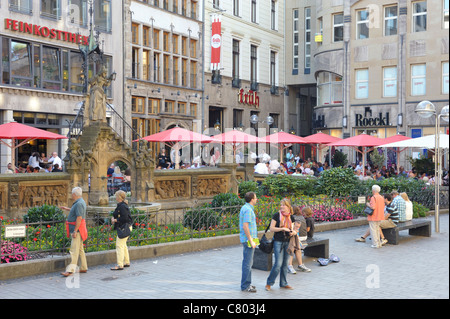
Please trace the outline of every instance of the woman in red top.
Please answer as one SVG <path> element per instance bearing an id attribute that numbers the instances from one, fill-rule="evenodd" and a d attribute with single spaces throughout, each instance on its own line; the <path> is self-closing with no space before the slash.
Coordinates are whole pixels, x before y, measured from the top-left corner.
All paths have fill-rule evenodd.
<path id="1" fill-rule="evenodd" d="M 368 216 L 369 226 L 370 231 L 372 239 L 372 248 L 382 248 L 380 237 L 380 223 L 384 218 L 384 213 L 385 205 L 384 198 L 379 194 L 381 189 L 379 185 L 372 185 L 372 191 L 373 195 L 370 201 L 367 205 L 374 210 L 372 215 Z"/>

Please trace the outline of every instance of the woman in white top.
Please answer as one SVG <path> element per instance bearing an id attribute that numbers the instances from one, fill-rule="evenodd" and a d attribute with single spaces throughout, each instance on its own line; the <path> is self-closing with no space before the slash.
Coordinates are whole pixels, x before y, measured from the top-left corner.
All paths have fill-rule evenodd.
<path id="1" fill-rule="evenodd" d="M 405 211 L 406 220 L 412 220 L 413 216 L 413 205 L 409 198 L 405 192 L 401 193 L 400 196 L 404 199 L 406 208 Z"/>

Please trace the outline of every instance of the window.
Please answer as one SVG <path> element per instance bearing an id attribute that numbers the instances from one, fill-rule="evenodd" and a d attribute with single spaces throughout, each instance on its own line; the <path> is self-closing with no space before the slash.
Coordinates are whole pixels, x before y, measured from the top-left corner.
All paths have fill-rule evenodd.
<path id="1" fill-rule="evenodd" d="M 416 65 L 412 65 L 411 68 L 411 95 L 416 96 L 421 95 L 425 95 L 426 93 L 426 64 L 418 64 Z"/>
<path id="2" fill-rule="evenodd" d="M 356 70 L 356 79 L 355 94 L 355 98 L 358 99 L 363 99 L 368 98 L 368 81 L 369 77 L 368 73 L 368 69 L 359 69 L 361 70 Z"/>
<path id="3" fill-rule="evenodd" d="M 344 27 L 343 18 L 343 13 L 339 13 L 334 15 L 333 16 L 333 42 L 338 42 L 343 41 L 343 31 Z"/>
<path id="4" fill-rule="evenodd" d="M 156 29 L 154 29 L 153 32 L 153 49 L 158 50 L 160 49 L 159 43 L 159 39 L 160 31 Z"/>
<path id="5" fill-rule="evenodd" d="M 213 0 L 213 7 L 216 9 L 220 8 L 220 1 L 218 0 Z"/>
<path id="6" fill-rule="evenodd" d="M 42 87 L 45 89 L 57 90 L 61 90 L 61 71 L 60 50 L 56 48 L 52 48 L 43 46 L 42 51 L 42 76 L 43 80 Z"/>
<path id="7" fill-rule="evenodd" d="M 33 1 L 31 0 L 9 0 L 9 9 L 12 11 L 18 12 L 26 14 L 32 14 L 32 7 Z"/>
<path id="8" fill-rule="evenodd" d="M 449 94 L 449 62 L 444 62 L 442 65 L 442 94 Z"/>
<path id="9" fill-rule="evenodd" d="M 157 99 L 148 99 L 148 114 L 158 114 L 159 112 L 159 106 L 161 102 L 161 100 Z"/>
<path id="10" fill-rule="evenodd" d="M 88 20 L 88 7 L 87 0 L 69 0 L 69 2 L 68 15 L 71 23 L 82 26 L 87 26 Z"/>
<path id="11" fill-rule="evenodd" d="M 139 49 L 134 47 L 132 49 L 132 78 L 137 79 L 139 79 Z"/>
<path id="12" fill-rule="evenodd" d="M 134 23 L 132 25 L 132 43 L 135 44 L 139 44 L 139 25 Z"/>
<path id="13" fill-rule="evenodd" d="M 257 5 L 256 1 L 258 0 L 251 0 L 251 22 L 256 23 L 257 23 Z"/>
<path id="14" fill-rule="evenodd" d="M 271 28 L 272 30 L 276 30 L 277 29 L 276 20 L 276 0 L 271 0 Z"/>
<path id="15" fill-rule="evenodd" d="M 311 8 L 309 7 L 305 9 L 305 59 L 305 68 L 308 69 L 310 68 L 311 52 Z"/>
<path id="16" fill-rule="evenodd" d="M 190 54 L 191 58 L 196 58 L 197 56 L 197 40 L 191 39 L 190 42 Z"/>
<path id="17" fill-rule="evenodd" d="M 143 75 L 143 79 L 146 80 L 150 80 L 150 51 L 144 49 L 142 52 L 142 61 Z"/>
<path id="18" fill-rule="evenodd" d="M 150 45 L 150 27 L 146 26 L 143 26 L 142 35 L 143 33 L 143 45 L 149 47 Z"/>
<path id="19" fill-rule="evenodd" d="M 187 45 L 187 37 L 182 36 L 182 50 L 181 54 L 184 56 L 188 56 Z"/>
<path id="20" fill-rule="evenodd" d="M 173 11 L 174 13 L 178 13 L 178 0 L 173 0 Z"/>
<path id="21" fill-rule="evenodd" d="M 275 88 L 276 84 L 276 52 L 272 51 L 270 53 L 270 84 L 272 88 L 272 90 Z M 274 93 L 273 91 L 272 93 Z"/>
<path id="22" fill-rule="evenodd" d="M 387 67 L 383 68 L 383 97 L 396 97 L 397 95 L 397 67 Z"/>
<path id="23" fill-rule="evenodd" d="M 357 24 L 356 25 L 357 29 L 356 32 L 357 38 L 355 39 L 365 39 L 369 37 L 369 10 L 365 9 L 364 10 L 360 10 L 356 11 Z"/>
<path id="24" fill-rule="evenodd" d="M 186 103 L 184 102 L 178 102 L 178 106 L 177 111 L 178 114 L 186 114 Z"/>
<path id="25" fill-rule="evenodd" d="M 191 61 L 190 66 L 190 87 L 192 88 L 196 88 L 197 86 L 197 62 L 193 61 Z"/>
<path id="26" fill-rule="evenodd" d="M 153 73 L 154 71 L 153 80 L 155 82 L 160 82 L 160 54 L 158 53 L 154 53 L 153 60 Z"/>
<path id="27" fill-rule="evenodd" d="M 298 50 L 299 44 L 299 35 L 298 28 L 299 10 L 294 8 L 293 13 L 293 69 L 298 69 L 298 64 L 299 54 Z"/>
<path id="28" fill-rule="evenodd" d="M 318 105 L 341 104 L 343 99 L 343 94 L 342 77 L 336 74 L 328 72 L 319 72 L 317 79 L 317 85 Z"/>
<path id="29" fill-rule="evenodd" d="M 192 0 L 191 1 L 191 18 L 193 19 L 197 19 L 197 2 L 196 2 Z"/>
<path id="30" fill-rule="evenodd" d="M 397 33 L 397 6 L 390 6 L 384 8 L 384 35 L 387 36 L 396 35 Z"/>
<path id="31" fill-rule="evenodd" d="M 32 46 L 28 43 L 11 40 L 10 48 L 11 52 L 10 56 L 11 84 L 19 86 L 30 87 L 32 86 Z"/>
<path id="32" fill-rule="evenodd" d="M 449 0 L 444 0 L 443 11 L 443 28 L 445 29 L 449 29 Z"/>
<path id="33" fill-rule="evenodd" d="M 190 103 L 190 115 L 196 117 L 197 115 L 197 109 L 198 105 L 195 103 Z"/>
<path id="34" fill-rule="evenodd" d="M 102 0 L 100 1 L 94 1 L 94 22 L 95 26 L 99 29 L 99 31 L 107 32 L 111 32 L 112 23 L 111 22 L 111 0 Z"/>
<path id="35" fill-rule="evenodd" d="M 174 54 L 179 54 L 179 44 L 178 46 L 179 36 L 174 34 L 173 33 L 172 38 L 173 50 L 172 50 Z"/>
<path id="36" fill-rule="evenodd" d="M 427 25 L 427 2 L 425 1 L 421 1 L 417 2 L 413 2 L 413 11 L 412 16 L 413 20 L 412 25 L 413 29 L 412 32 L 419 32 L 426 31 Z"/>
<path id="37" fill-rule="evenodd" d="M 60 19 L 61 17 L 61 0 L 41 0 L 41 16 L 52 19 Z"/>
<path id="38" fill-rule="evenodd" d="M 163 55 L 163 80 L 165 84 L 169 84 L 169 72 L 170 66 L 169 62 L 170 60 L 170 56 L 168 55 Z"/>
<path id="39" fill-rule="evenodd" d="M 241 0 L 233 0 L 233 15 L 238 16 L 239 16 L 239 1 Z"/>
<path id="40" fill-rule="evenodd" d="M 232 57 L 232 75 L 233 81 L 238 80 L 239 78 L 239 57 L 240 53 L 239 50 L 239 46 L 240 44 L 238 40 L 234 40 L 233 38 Z"/>
<path id="41" fill-rule="evenodd" d="M 164 112 L 167 113 L 173 113 L 173 111 L 174 101 L 170 101 L 166 100 L 164 103 Z"/>
<path id="42" fill-rule="evenodd" d="M 233 109 L 233 128 L 236 129 L 240 128 L 243 122 L 242 120 L 243 118 L 243 111 L 238 109 Z"/>
<path id="43" fill-rule="evenodd" d="M 179 58 L 177 57 L 173 57 L 172 72 L 173 70 L 173 85 L 179 85 Z"/>
<path id="44" fill-rule="evenodd" d="M 256 90 L 255 86 L 257 82 L 257 47 L 253 45 L 251 45 L 251 55 L 250 68 L 251 66 L 250 74 L 250 78 L 252 89 L 252 90 Z"/>
<path id="45" fill-rule="evenodd" d="M 134 96 L 132 98 L 132 112 L 135 113 L 144 113 L 145 101 L 146 100 L 142 97 L 138 97 Z"/>
<path id="46" fill-rule="evenodd" d="M 167 52 L 169 52 L 170 51 L 169 46 L 169 33 L 167 32 L 163 32 L 163 50 Z"/>

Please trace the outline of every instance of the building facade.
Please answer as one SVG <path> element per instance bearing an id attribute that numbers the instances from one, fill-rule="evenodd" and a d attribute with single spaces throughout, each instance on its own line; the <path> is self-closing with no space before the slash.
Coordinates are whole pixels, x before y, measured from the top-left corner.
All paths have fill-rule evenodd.
<path id="1" fill-rule="evenodd" d="M 268 135 L 276 130 L 288 130 L 287 119 L 287 93 L 284 75 L 285 66 L 284 39 L 284 1 L 276 0 L 265 1 L 257 0 L 246 1 L 240 0 L 216 0 L 205 2 L 205 44 L 204 48 L 205 66 L 205 96 L 202 117 L 202 130 L 216 126 L 221 133 L 231 129 L 238 129 L 262 136 Z M 213 21 L 220 21 L 220 66 L 216 69 L 212 64 L 212 25 Z M 250 118 L 255 114 L 258 118 L 258 122 L 251 123 Z M 209 133 L 218 133 L 216 129 Z"/>
<path id="2" fill-rule="evenodd" d="M 89 78 L 96 74 L 102 66 L 102 60 L 89 60 L 88 68 L 83 68 L 83 58 L 82 49 L 86 49 L 89 44 L 91 25 L 100 48 L 104 53 L 103 61 L 109 74 L 114 71 L 121 75 L 122 65 L 122 27 L 118 24 L 113 25 L 112 21 L 122 21 L 122 2 L 107 0 L 9 0 L 0 2 L 0 14 L 2 21 L 0 29 L 0 50 L 2 54 L 0 90 L 0 123 L 18 122 L 64 135 L 68 135 L 70 125 L 74 120 L 84 96 L 86 69 Z M 60 157 L 64 157 L 68 141 L 35 140 L 17 149 L 16 154 L 17 164 L 27 163 L 27 158 L 35 151 L 51 156 L 51 152 L 57 152 Z M 108 102 L 112 105 L 122 105 L 122 77 L 118 76 L 108 89 Z M 2 145 L 0 150 L 1 158 L 1 173 L 5 171 L 6 166 L 11 160 L 11 148 Z"/>
<path id="3" fill-rule="evenodd" d="M 423 100 L 428 100 L 437 106 L 438 113 L 448 102 L 449 28 L 449 2 L 445 0 L 407 1 L 368 1 L 342 0 L 320 1 L 293 1 L 298 7 L 293 4 L 292 11 L 299 10 L 298 19 L 298 40 L 299 72 L 307 67 L 301 63 L 310 63 L 310 72 L 307 76 L 295 78 L 300 85 L 315 85 L 317 95 L 312 117 L 313 129 L 339 137 L 344 138 L 360 134 L 364 132 L 383 138 L 399 134 L 416 137 L 434 134 L 436 118 L 422 119 L 414 111 L 417 104 Z M 287 73 L 295 70 L 296 48 L 288 48 Z M 286 13 L 286 17 L 293 17 L 288 30 L 292 33 L 295 40 L 295 14 Z M 443 123 L 442 131 L 448 131 L 448 124 Z M 310 34 L 308 39 L 308 29 L 304 26 L 310 26 Z"/>
<path id="4" fill-rule="evenodd" d="M 201 40 L 203 36 L 203 12 L 202 1 L 192 0 L 125 0 L 125 13 L 127 17 L 124 27 L 125 43 L 125 62 L 124 105 L 126 114 L 125 118 L 133 127 L 132 140 L 146 136 L 178 126 L 190 130 L 199 131 L 200 127 L 198 123 L 201 112 L 201 105 L 203 89 L 203 68 L 202 57 L 203 45 Z M 162 146 L 155 144 L 150 145 L 156 156 Z"/>

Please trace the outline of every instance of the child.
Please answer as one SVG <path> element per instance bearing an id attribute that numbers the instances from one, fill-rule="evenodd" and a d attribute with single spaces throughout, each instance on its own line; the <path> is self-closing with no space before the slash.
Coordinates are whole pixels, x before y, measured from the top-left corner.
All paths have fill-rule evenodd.
<path id="1" fill-rule="evenodd" d="M 314 219 L 312 216 L 313 213 L 311 208 L 307 207 L 305 207 L 302 209 L 302 213 L 305 219 L 306 219 L 306 223 L 307 237 L 309 238 L 313 238 L 314 232 Z"/>
<path id="2" fill-rule="evenodd" d="M 307 237 L 306 224 L 305 218 L 303 217 L 299 206 L 294 206 L 293 209 L 294 215 L 293 213 L 294 223 L 294 229 L 299 237 L 300 247 L 305 246 L 305 244 L 302 244 L 302 241 L 306 241 Z M 302 261 L 302 255 L 301 250 L 295 251 L 295 255 L 299 264 L 298 269 L 303 272 L 310 272 L 311 270 L 304 265 Z M 289 261 L 288 269 L 291 274 L 297 274 L 292 264 L 293 260 L 293 256 L 290 256 Z"/>

